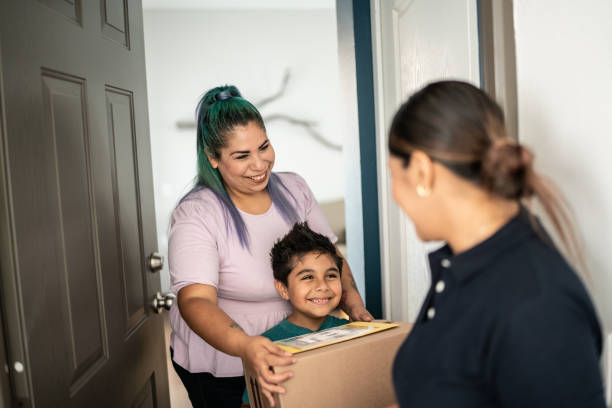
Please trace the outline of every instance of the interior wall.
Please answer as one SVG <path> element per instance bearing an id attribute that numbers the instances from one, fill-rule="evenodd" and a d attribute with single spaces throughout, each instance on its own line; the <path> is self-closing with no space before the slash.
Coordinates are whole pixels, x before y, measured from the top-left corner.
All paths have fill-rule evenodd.
<path id="1" fill-rule="evenodd" d="M 605 0 L 514 0 L 519 118 L 519 140 L 532 148 L 535 153 L 537 167 L 557 184 L 572 208 L 584 243 L 584 253 L 591 278 L 590 288 L 595 300 L 601 321 L 608 335 L 607 342 L 610 348 L 612 324 L 612 259 L 610 255 L 610 232 L 612 228 L 612 158 L 612 81 L 609 76 L 612 71 L 612 49 L 610 43 L 612 36 L 612 2 Z M 610 377 L 610 355 L 603 359 Z"/>
<path id="2" fill-rule="evenodd" d="M 539 169 L 556 183 L 571 205 L 585 245 L 584 252 L 593 282 L 592 288 L 597 299 L 600 315 L 606 327 L 612 328 L 612 261 L 608 234 L 612 229 L 612 186 L 609 178 L 612 173 L 612 143 L 610 132 L 612 128 L 612 82 L 609 77 L 612 70 L 612 48 L 609 43 L 612 36 L 612 3 L 605 0 L 591 0 L 577 3 L 571 0 L 515 0 L 515 13 L 519 115 L 519 139 L 534 150 Z"/>
<path id="3" fill-rule="evenodd" d="M 191 186 L 196 171 L 194 113 L 199 98 L 209 88 L 223 84 L 235 84 L 247 99 L 256 103 L 280 91 L 284 75 L 288 71 L 290 75 L 284 94 L 261 109 L 263 117 L 280 114 L 299 120 L 312 122 L 315 130 L 333 145 L 342 146 L 351 133 L 339 124 L 339 113 L 344 102 L 339 97 L 337 30 L 335 8 L 329 8 L 303 10 L 243 10 L 192 10 L 144 9 L 144 22 L 151 143 L 154 172 L 158 240 L 161 254 L 166 254 L 169 216 L 179 199 Z M 277 119 L 266 123 L 268 135 L 276 151 L 275 171 L 294 171 L 305 178 L 320 203 L 342 200 L 346 191 L 342 150 L 326 147 L 308 135 L 304 127 Z M 161 274 L 163 290 L 169 290 L 169 276 L 166 265 Z M 330 224 L 344 226 L 343 208 Z M 191 124 L 181 129 L 177 127 L 177 121 Z M 356 270 L 358 285 L 364 286 Z"/>

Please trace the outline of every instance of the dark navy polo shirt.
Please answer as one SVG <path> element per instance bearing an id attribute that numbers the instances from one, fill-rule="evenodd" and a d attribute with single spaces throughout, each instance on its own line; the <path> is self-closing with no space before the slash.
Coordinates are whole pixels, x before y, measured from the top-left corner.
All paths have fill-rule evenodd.
<path id="1" fill-rule="evenodd" d="M 524 209 L 490 238 L 470 249 L 455 256 L 447 245 L 429 255 L 432 284 L 412 331 L 398 351 L 393 368 L 393 380 L 398 402 L 402 408 L 522 407 L 538 407 L 605 408 L 603 388 L 599 362 L 602 344 L 600 326 L 593 306 L 581 281 L 541 231 L 537 233 Z"/>

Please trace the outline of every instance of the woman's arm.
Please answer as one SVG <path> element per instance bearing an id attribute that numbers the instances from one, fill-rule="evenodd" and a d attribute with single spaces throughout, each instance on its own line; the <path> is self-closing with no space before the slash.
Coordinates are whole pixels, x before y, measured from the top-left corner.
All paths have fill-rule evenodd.
<path id="1" fill-rule="evenodd" d="M 342 298 L 341 307 L 352 321 L 372 321 L 373 319 L 372 315 L 366 310 L 350 268 L 346 260 L 336 246 L 337 254 L 343 259 L 343 263 L 341 276 L 342 288 Z"/>
<path id="2" fill-rule="evenodd" d="M 264 394 L 270 402 L 270 406 L 274 406 L 274 400 L 271 393 L 285 393 L 284 388 L 278 385 L 291 377 L 293 373 L 289 371 L 281 374 L 276 374 L 271 370 L 271 366 L 281 366 L 293 364 L 295 360 L 290 353 L 284 351 L 275 345 L 267 338 L 259 336 L 248 336 L 237 323 L 232 320 L 217 304 L 217 289 L 211 285 L 197 284 L 191 284 L 181 289 L 178 294 L 178 306 L 182 317 L 191 329 L 213 347 L 227 354 L 242 358 L 256 374 Z"/>

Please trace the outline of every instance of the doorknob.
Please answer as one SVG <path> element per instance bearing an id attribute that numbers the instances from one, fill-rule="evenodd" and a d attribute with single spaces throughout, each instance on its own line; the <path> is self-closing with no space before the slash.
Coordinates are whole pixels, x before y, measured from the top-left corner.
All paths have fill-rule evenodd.
<path id="1" fill-rule="evenodd" d="M 163 267 L 164 261 L 164 257 L 160 254 L 156 252 L 153 252 L 149 255 L 148 260 L 148 264 L 150 271 L 154 273 L 160 271 Z"/>
<path id="2" fill-rule="evenodd" d="M 169 293 L 163 293 L 157 292 L 154 298 L 151 303 L 154 311 L 159 314 L 162 313 L 163 309 L 169 310 L 173 304 L 176 298 L 175 294 Z"/>

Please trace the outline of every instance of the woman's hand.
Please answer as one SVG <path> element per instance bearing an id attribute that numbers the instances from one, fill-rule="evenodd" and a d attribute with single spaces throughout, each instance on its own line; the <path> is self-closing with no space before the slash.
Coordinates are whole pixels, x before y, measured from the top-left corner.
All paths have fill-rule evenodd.
<path id="1" fill-rule="evenodd" d="M 357 304 L 351 308 L 345 304 L 346 310 L 344 311 L 348 314 L 351 321 L 363 321 L 368 322 L 374 320 L 373 317 L 362 304 Z"/>
<path id="2" fill-rule="evenodd" d="M 272 370 L 272 366 L 286 366 L 295 363 L 295 358 L 289 353 L 281 349 L 268 339 L 260 336 L 250 336 L 246 341 L 241 356 L 252 372 L 254 372 L 261 388 L 262 392 L 266 397 L 273 408 L 275 404 L 273 393 L 285 393 L 285 389 L 278 385 L 292 377 L 294 372 L 288 371 L 276 375 Z"/>
<path id="3" fill-rule="evenodd" d="M 341 308 L 349 317 L 351 321 L 372 321 L 373 317 L 365 308 L 363 301 L 358 291 L 357 285 L 354 279 L 350 268 L 346 260 L 336 246 L 336 252 L 343 260 L 341 277 L 342 287 L 342 295 Z"/>

